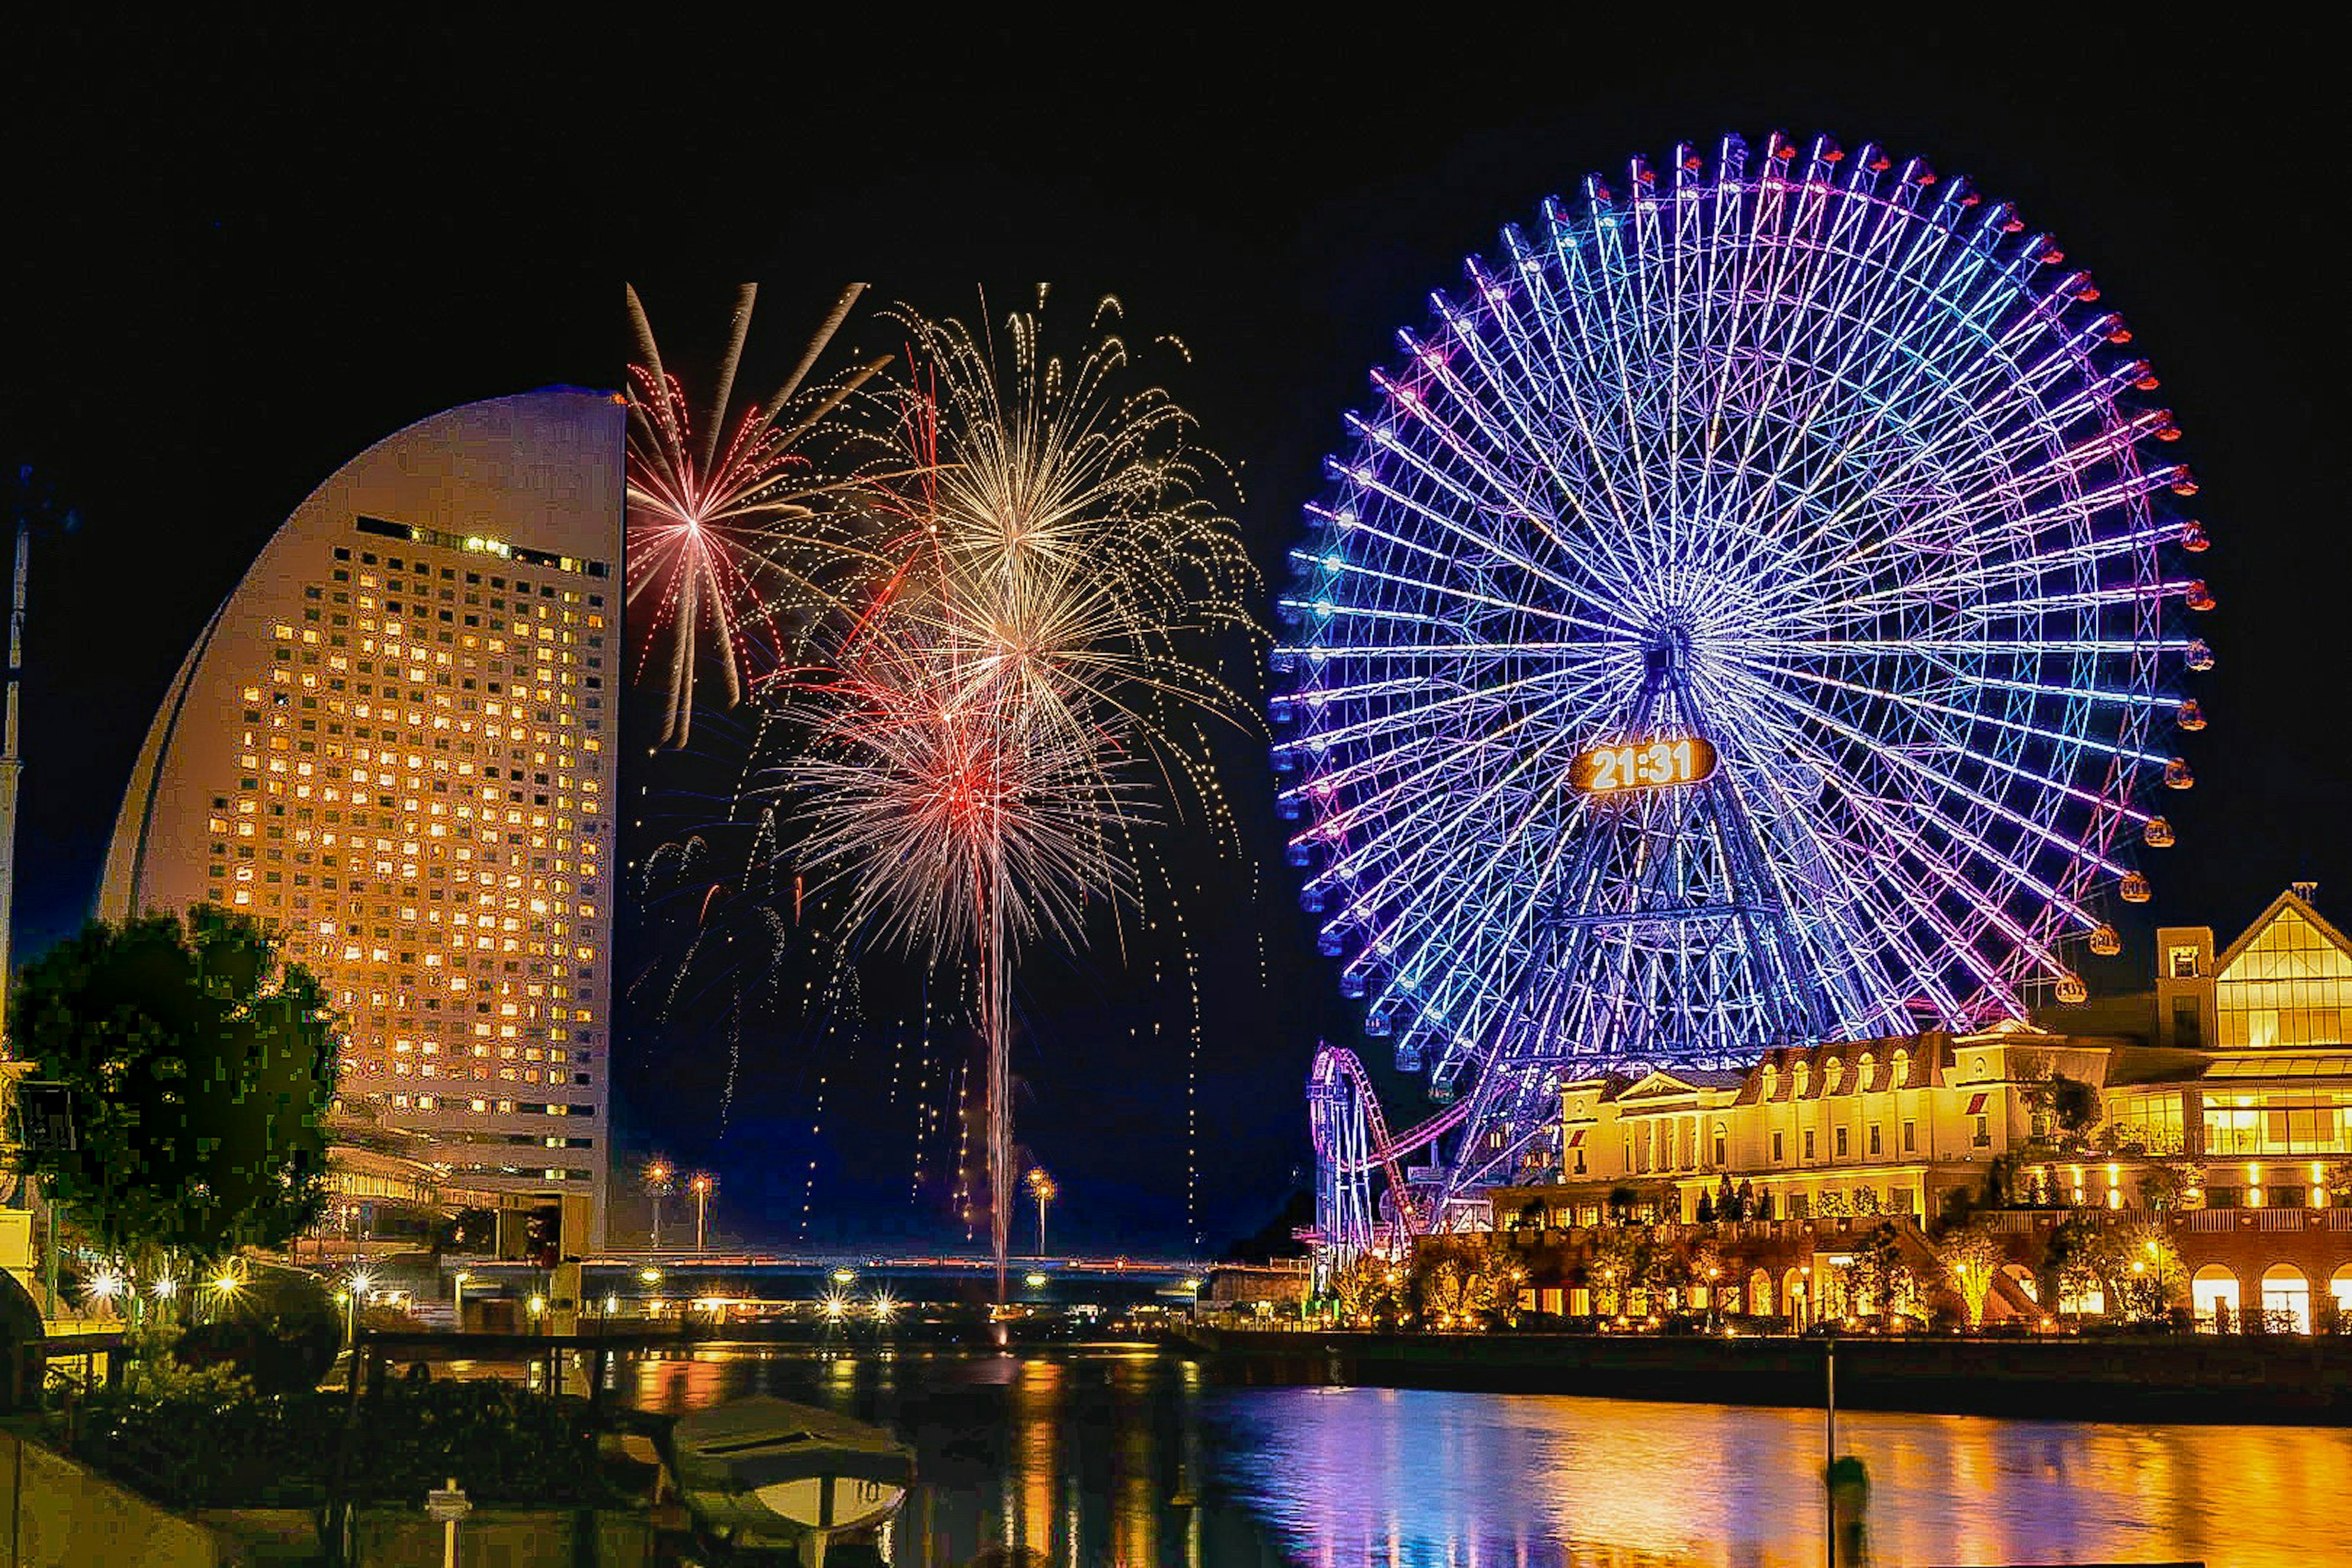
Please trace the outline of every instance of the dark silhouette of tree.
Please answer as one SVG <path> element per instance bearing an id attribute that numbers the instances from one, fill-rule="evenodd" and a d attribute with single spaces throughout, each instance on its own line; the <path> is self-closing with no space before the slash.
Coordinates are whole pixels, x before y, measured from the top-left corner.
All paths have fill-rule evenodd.
<path id="1" fill-rule="evenodd" d="M 16 1168 L 38 1178 L 100 1246 L 133 1260 L 206 1258 L 245 1244 L 278 1247 L 315 1223 L 324 1206 L 325 1121 L 334 1089 L 336 1021 L 321 986 L 301 966 L 280 963 L 277 941 L 249 918 L 205 905 L 185 916 L 151 915 L 113 926 L 96 921 L 20 972 L 8 1009 L 12 1053 L 32 1064 L 29 1078 L 63 1084 L 71 1102 L 76 1147 L 16 1151 Z"/>

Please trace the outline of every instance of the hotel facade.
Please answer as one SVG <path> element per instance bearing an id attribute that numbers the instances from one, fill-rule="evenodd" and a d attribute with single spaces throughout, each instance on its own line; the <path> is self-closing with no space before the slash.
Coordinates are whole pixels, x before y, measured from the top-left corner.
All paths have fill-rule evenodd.
<path id="1" fill-rule="evenodd" d="M 2192 1307 L 2209 1328 L 2260 1306 L 2309 1328 L 2330 1302 L 2352 1316 L 2352 942 L 2317 912 L 2307 886 L 2283 892 L 2241 936 L 2219 952 L 2209 928 L 2160 929 L 2152 992 L 2046 1011 L 1976 1034 L 1934 1033 L 1770 1051 L 1743 1072 L 1671 1071 L 1563 1084 L 1557 1170 L 1488 1193 L 1494 1226 L 1556 1238 L 1525 1304 L 1574 1315 L 1583 1294 L 1573 1237 L 1628 1217 L 1670 1234 L 1705 1235 L 1743 1251 L 1735 1272 L 1769 1316 L 1799 1312 L 1807 1279 L 1833 1267 L 1857 1235 L 1888 1219 L 1915 1239 L 1957 1200 L 1980 1204 L 1993 1186 L 2000 1206 L 1984 1221 L 2010 1237 L 2018 1279 L 2031 1276 L 2036 1246 L 2065 1220 L 2163 1226 L 2182 1257 Z"/>
<path id="2" fill-rule="evenodd" d="M 418 1208 L 561 1206 L 568 1250 L 602 1244 L 609 1167 L 610 1003 L 625 412 L 610 394 L 560 387 L 469 405 L 432 416 L 380 442 L 334 473 L 283 523 L 198 638 L 165 693 L 126 791 L 100 892 L 102 919 L 213 903 L 252 916 L 284 935 L 287 955 L 317 973 L 344 1016 L 334 1224 L 377 1202 Z"/>

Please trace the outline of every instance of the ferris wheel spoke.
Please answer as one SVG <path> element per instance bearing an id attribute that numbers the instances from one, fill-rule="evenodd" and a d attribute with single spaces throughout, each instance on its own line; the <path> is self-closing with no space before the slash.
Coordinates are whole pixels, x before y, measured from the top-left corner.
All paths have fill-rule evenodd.
<path id="1" fill-rule="evenodd" d="M 1804 854 L 1795 864 L 1796 873 L 1808 882 L 1809 907 L 1824 912 L 1836 928 L 1828 938 L 1814 940 L 1815 950 L 1825 951 L 1825 962 L 1835 966 L 1841 954 L 1875 954 L 1892 948 L 1907 963 L 1909 974 L 1949 1016 L 1958 1015 L 1962 1004 L 1942 979 L 1941 967 L 1917 942 L 1901 900 L 1891 895 L 1884 897 L 1881 878 L 1866 876 L 1826 886 L 1843 847 L 1834 842 L 1808 803 L 1794 799 L 1769 769 L 1764 771 L 1765 787 L 1773 792 L 1781 805 L 1775 820 L 1804 843 Z M 1862 995 L 1862 1008 L 1886 1027 L 1898 1027 L 1903 1016 L 1899 988 L 1885 982 L 1892 977 L 1881 974 L 1882 984 Z M 1847 905 L 1861 905 L 1862 919 L 1847 919 Z"/>
<path id="2" fill-rule="evenodd" d="M 1855 541 L 1846 553 L 1823 561 L 1820 572 L 1834 571 L 1849 561 L 1882 552 L 1897 543 L 1919 544 L 1979 520 L 2028 508 L 2031 499 L 2055 487 L 2063 488 L 2126 457 L 2138 438 L 2161 427 L 2146 416 L 2099 434 L 2024 470 L 1996 469 L 1996 479 L 1928 506 L 1894 534 Z M 2175 480 L 2170 464 L 2145 469 L 2124 461 L 2122 477 L 2027 514 L 2032 522 L 2079 522 L 2085 514 L 2115 500 L 2126 500 L 2166 488 Z M 1843 507 L 1817 531 L 1825 539 L 1840 524 L 1866 512 L 1865 504 L 1879 500 L 1934 455 L 1924 446 L 1901 466 L 1880 477 L 1871 489 Z M 1801 592 L 1812 585 L 1810 582 L 1790 584 L 1789 591 Z M 2019 438 L 2042 433 L 2028 429 Z"/>
<path id="3" fill-rule="evenodd" d="M 1310 785 L 1328 785 L 1327 797 L 1388 771 L 1395 763 L 1412 760 L 1423 753 L 1434 753 L 1429 761 L 1402 773 L 1380 788 L 1340 807 L 1324 824 L 1328 833 L 1344 832 L 1349 826 L 1379 819 L 1381 809 L 1403 790 L 1421 790 L 1441 777 L 1449 767 L 1460 769 L 1464 752 L 1460 742 L 1449 736 L 1423 733 L 1383 753 L 1318 776 Z M 1530 711 L 1485 737 L 1476 751 L 1490 753 L 1497 751 L 1517 732 L 1533 728 L 1543 719 L 1563 709 L 1580 694 L 1570 693 Z M 1429 789 L 1417 799 L 1414 816 L 1459 804 L 1437 789 Z M 1520 753 L 1509 776 L 1516 776 L 1547 754 L 1541 739 Z M 1326 885 L 1339 866 L 1315 880 L 1318 886 Z"/>
<path id="4" fill-rule="evenodd" d="M 1598 482 L 1612 525 L 1587 531 L 1586 538 L 1598 546 L 1620 584 L 1641 581 L 1644 563 L 1624 552 L 1627 543 L 1636 537 L 1634 524 L 1641 512 L 1638 502 L 1630 507 L 1612 462 L 1612 444 L 1595 424 L 1587 399 L 1605 396 L 1605 386 L 1577 374 L 1573 367 L 1583 363 L 1562 350 L 1569 327 L 1547 271 L 1537 273 L 1528 289 L 1539 342 L 1521 327 L 1516 313 L 1502 308 L 1500 286 L 1474 264 L 1471 272 L 1518 371 L 1522 385 L 1547 387 L 1570 418 L 1586 472 Z M 1499 364 L 1482 361 L 1490 383 L 1507 405 L 1513 403 Z M 1582 510 L 1579 485 L 1563 481 L 1564 496 L 1580 496 L 1576 503 Z M 1538 366 L 1538 353 L 1550 374 L 1544 375 Z"/>
<path id="5" fill-rule="evenodd" d="M 2083 840 L 2063 834 L 2037 816 L 2005 805 L 1970 787 L 1952 771 L 1940 769 L 1902 749 L 1889 746 L 1830 713 L 1793 701 L 1785 693 L 1759 691 L 1759 700 L 1774 701 L 1871 754 L 1890 768 L 1908 774 L 1937 790 L 1954 792 L 1982 811 L 2038 839 L 2069 858 L 2079 858 L 2119 879 L 2126 870 Z M 2043 779 L 2003 757 L 1967 748 L 1952 747 L 1971 762 L 1988 770 L 2023 775 L 2063 795 L 2074 795 L 2105 810 L 2110 803 Z M 2100 923 L 2069 900 L 2060 900 L 2084 931 Z"/>
<path id="6" fill-rule="evenodd" d="M 1915 826 L 1892 814 L 1875 796 L 1852 790 L 1844 795 L 1846 805 L 1879 829 L 1883 852 L 1893 854 L 1926 873 L 1950 892 L 1956 894 L 1990 922 L 1999 926 L 2048 968 L 2063 968 L 2047 948 L 2013 919 L 2000 901 L 1984 891 L 1925 842 Z M 1958 928 L 1943 926 L 1954 953 L 1987 985 L 2013 994 L 2013 986 L 1979 955 Z M 1805 748 L 1809 762 L 1835 773 L 1832 759 Z M 1922 911 L 1936 920 L 1931 910 Z"/>
<path id="7" fill-rule="evenodd" d="M 1504 560 L 1538 580 L 1573 596 L 1591 608 L 1606 609 L 1594 603 L 1587 591 L 1537 566 L 1522 554 L 1505 550 L 1498 542 L 1467 527 L 1457 519 L 1381 480 L 1369 463 L 1359 465 L 1347 475 L 1360 489 L 1390 500 L 1447 533 L 1478 548 L 1485 555 Z M 1525 604 L 1496 599 L 1493 603 L 1524 613 L 1531 614 L 1598 631 L 1618 629 L 1563 612 L 1553 612 Z M 1457 592 L 1423 582 L 1420 585 L 1437 592 Z M 1381 448 L 1393 454 L 1401 449 L 1391 445 Z"/>
<path id="8" fill-rule="evenodd" d="M 1603 497 L 1618 527 L 1612 530 L 1591 513 L 1583 484 L 1561 468 L 1553 437 L 1539 433 L 1529 418 L 1524 394 L 1513 391 L 1511 366 L 1525 377 L 1532 363 L 1524 333 L 1512 331 L 1517 322 L 1489 293 L 1487 312 L 1512 359 L 1510 367 L 1496 357 L 1472 318 L 1457 310 L 1443 295 L 1435 296 L 1434 308 L 1477 372 L 1486 395 L 1482 396 L 1453 373 L 1443 356 L 1438 356 L 1437 372 L 1462 407 L 1479 410 L 1483 424 L 1487 408 L 1501 408 L 1518 435 L 1520 444 L 1543 468 L 1555 494 L 1583 525 L 1583 540 L 1597 546 L 1587 557 L 1606 564 L 1601 569 L 1615 584 L 1629 581 L 1633 565 L 1618 554 L 1615 541 L 1623 529 L 1624 516 L 1613 492 L 1604 489 Z M 1587 451 L 1597 455 L 1600 449 L 1575 388 L 1563 388 L 1561 395 Z"/>
<path id="9" fill-rule="evenodd" d="M 1318 731 L 1318 742 L 1336 747 L 1401 730 L 1418 730 L 1435 716 L 1482 704 L 1489 704 L 1514 692 L 1538 689 L 1585 675 L 1580 668 L 1549 668 L 1500 683 L 1470 688 L 1424 701 L 1404 704 L 1337 728 Z"/>
<path id="10" fill-rule="evenodd" d="M 1971 269 L 1974 259 L 1963 252 L 1938 281 L 1922 288 L 1904 289 L 1913 257 L 1880 256 L 1903 237 L 1898 214 L 1892 207 L 1879 208 L 1869 236 L 1839 256 L 1843 267 L 1819 269 L 1846 285 L 1803 325 L 1811 331 L 1787 345 L 1780 363 L 1785 368 L 1802 358 L 1812 369 L 1813 401 L 1801 418 L 1791 422 L 1769 480 L 1755 489 L 1759 510 L 1747 520 L 1752 528 L 1767 521 L 1762 508 L 1773 506 L 1805 445 L 1801 437 L 1825 415 L 1834 394 L 1860 391 L 1867 375 L 1882 375 L 1889 364 L 1902 363 L 1894 381 L 1862 401 L 1866 413 L 1843 433 L 1843 450 L 1852 453 L 1874 436 L 1880 421 L 1905 404 L 1916 378 L 1937 364 L 1942 341 L 1906 348 L 1906 331 L 1940 300 L 1956 278 Z M 1810 365 L 1813 342 L 1828 326 L 1843 329 L 1829 334 L 1841 357 L 1830 366 Z M 1966 310 L 1948 313 L 1941 337 L 1957 338 L 1972 325 Z M 1796 514 L 1813 499 L 1810 487 L 1771 520 L 1776 524 Z M 1914 244 L 1926 244 L 1927 232 L 1920 230 Z M 1791 311 L 1792 331 L 1800 319 Z"/>
<path id="11" fill-rule="evenodd" d="M 1998 467 L 2001 453 L 2045 437 L 2052 427 L 2032 389 L 2002 380 L 2017 353 L 2030 346 L 2042 323 L 2030 311 L 2012 324 L 2007 335 L 1984 347 L 1967 377 L 1948 380 L 1942 400 L 1953 422 L 1949 427 L 1915 431 L 1902 462 L 1879 465 L 1871 483 L 1822 516 L 1797 547 L 1804 552 L 1880 513 L 1888 499 L 1916 481 L 1916 476 L 1939 458 L 1950 458 L 1958 434 L 1973 433 L 1978 462 Z M 1844 461 L 1877 435 L 1880 419 L 1895 406 L 1895 388 L 1877 395 L 1871 417 L 1856 426 L 1841 449 L 1839 464 L 1824 465 L 1824 475 L 1841 470 Z M 1785 516 L 1795 517 L 1819 499 L 1819 481 L 1790 500 Z M 2003 427 L 1991 422 L 2014 411 L 2016 423 Z M 1871 542 L 1856 539 L 1855 549 Z"/>
<path id="12" fill-rule="evenodd" d="M 1984 563 L 1973 562 L 1937 575 L 1909 578 L 1890 586 L 1856 594 L 1826 595 L 1801 602 L 1784 617 L 1787 625 L 1824 628 L 1868 618 L 1885 606 L 1900 606 L 1940 597 L 1995 591 L 2009 583 L 2037 580 L 2053 568 L 2089 565 L 2118 556 L 2151 557 L 2155 547 L 2182 536 L 2183 524 L 2168 522 L 2109 537 L 2070 543 L 2061 548 Z M 2022 543 L 2032 543 L 2045 526 L 2071 524 L 2080 520 L 2078 508 L 2074 505 L 2018 522 L 2009 532 Z M 2085 499 L 2125 505 L 2137 497 L 2137 487 L 2117 486 L 2104 496 Z M 1785 588 L 1776 595 L 1775 604 L 1789 603 L 1796 591 Z"/>
<path id="13" fill-rule="evenodd" d="M 1398 573 L 1386 571 L 1352 560 L 1324 555 L 1294 551 L 1294 560 L 1339 578 L 1360 578 L 1370 582 L 1420 591 L 1422 595 L 1530 617 L 1604 635 L 1627 636 L 1627 628 L 1593 623 L 1579 616 Z M 1285 599 L 1282 605 L 1297 611 L 1318 610 L 1322 600 L 1310 603 Z M 1357 614 L 1386 614 L 1386 610 L 1354 605 L 1343 606 Z"/>
<path id="14" fill-rule="evenodd" d="M 2069 748 L 2075 747 L 2098 752 L 2123 761 L 2162 767 L 2170 758 L 2086 734 L 2073 734 L 1977 710 L 1967 710 L 1929 699 L 1916 692 L 1895 690 L 1843 679 L 1817 671 L 1785 665 L 1770 667 L 1774 678 L 1803 680 L 1869 700 L 1875 700 L 1908 708 L 1917 712 L 1959 721 L 1963 725 L 1984 724 L 2007 732 Z"/>

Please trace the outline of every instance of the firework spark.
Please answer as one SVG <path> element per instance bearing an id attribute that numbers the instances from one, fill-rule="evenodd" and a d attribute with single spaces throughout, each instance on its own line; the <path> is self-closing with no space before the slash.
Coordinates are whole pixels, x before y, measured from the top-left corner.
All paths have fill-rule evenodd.
<path id="1" fill-rule="evenodd" d="M 1116 912 L 1139 896 L 1136 828 L 1162 800 L 1178 808 L 1206 777 L 1196 725 L 1171 722 L 1178 712 L 1237 713 L 1241 700 L 1198 655 L 1225 633 L 1254 630 L 1243 601 L 1252 577 L 1233 522 L 1201 495 L 1208 456 L 1190 444 L 1191 418 L 1160 389 L 1121 390 L 1130 363 L 1123 339 L 1108 333 L 1073 363 L 1042 353 L 1036 313 L 1012 316 L 1003 350 L 963 326 L 902 312 L 913 375 L 899 400 L 900 462 L 913 485 L 876 490 L 868 516 L 885 536 L 866 607 L 838 633 L 830 667 L 791 683 L 824 704 L 813 744 L 779 771 L 802 803 L 806 866 L 845 891 L 852 927 L 941 963 L 975 962 L 988 1055 L 992 1235 L 1002 1291 L 1010 1214 L 1009 979 L 1021 945 L 1042 935 L 1077 946 L 1094 900 Z"/>
<path id="2" fill-rule="evenodd" d="M 883 362 L 804 392 L 810 373 L 864 289 L 846 287 L 782 387 L 729 424 L 735 380 L 750 326 L 757 288 L 740 288 L 706 416 L 697 420 L 680 382 L 667 372 L 642 302 L 632 286 L 626 300 L 639 362 L 631 366 L 628 405 L 626 600 L 646 628 L 638 671 L 666 666 L 669 697 L 662 743 L 684 745 L 689 734 L 700 666 L 715 661 L 730 705 L 742 699 L 755 645 L 778 653 L 785 640 L 778 618 L 796 601 L 824 602 L 816 580 L 826 564 L 841 560 L 844 540 L 827 526 L 825 501 L 849 481 L 843 464 L 813 464 L 803 445 Z"/>

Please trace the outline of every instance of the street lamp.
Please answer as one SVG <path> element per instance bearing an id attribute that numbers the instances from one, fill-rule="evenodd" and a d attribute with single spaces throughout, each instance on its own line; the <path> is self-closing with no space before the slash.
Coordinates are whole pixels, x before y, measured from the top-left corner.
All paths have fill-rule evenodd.
<path id="1" fill-rule="evenodd" d="M 675 1190 L 675 1169 L 665 1160 L 656 1155 L 646 1166 L 643 1174 L 643 1184 L 652 1202 L 652 1249 L 657 1252 L 661 1245 L 661 1200 Z"/>
<path id="2" fill-rule="evenodd" d="M 214 1298 L 214 1316 L 217 1320 L 228 1304 L 241 1289 L 243 1280 L 234 1259 L 224 1262 L 208 1285 Z"/>
<path id="3" fill-rule="evenodd" d="M 1048 1173 L 1042 1168 L 1034 1168 L 1027 1173 L 1026 1184 L 1037 1205 L 1038 1225 L 1036 1255 L 1042 1258 L 1045 1254 L 1045 1234 L 1047 1207 L 1058 1194 L 1057 1185 Z"/>
<path id="4" fill-rule="evenodd" d="M 697 1173 L 690 1181 L 689 1186 L 697 1201 L 697 1217 L 696 1246 L 698 1253 L 707 1250 L 707 1209 L 708 1200 L 716 1184 L 715 1177 L 707 1173 Z"/>
<path id="5" fill-rule="evenodd" d="M 1189 1276 L 1181 1281 L 1182 1288 L 1187 1291 L 1190 1299 L 1190 1307 L 1191 1316 L 1197 1321 L 1198 1314 L 1198 1297 L 1203 1281 L 1196 1276 Z"/>
<path id="6" fill-rule="evenodd" d="M 373 1273 L 363 1268 L 355 1268 L 349 1274 L 346 1291 L 339 1292 L 339 1299 L 347 1304 L 347 1338 L 355 1350 L 357 1323 L 360 1307 L 372 1292 L 375 1282 Z"/>
<path id="7" fill-rule="evenodd" d="M 453 1276 L 454 1293 L 455 1297 L 453 1313 L 457 1331 L 462 1333 L 465 1328 L 463 1314 L 463 1291 L 471 1278 L 470 1271 L 458 1269 Z"/>

